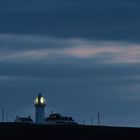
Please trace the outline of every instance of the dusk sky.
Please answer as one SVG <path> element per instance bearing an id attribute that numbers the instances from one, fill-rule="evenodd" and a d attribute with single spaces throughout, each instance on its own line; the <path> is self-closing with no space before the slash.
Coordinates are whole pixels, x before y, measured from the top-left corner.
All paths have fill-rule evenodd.
<path id="1" fill-rule="evenodd" d="M 131 126 L 136 126 L 140 127 L 140 1 L 136 0 L 0 0 L 0 108 L 5 108 L 5 113 L 7 114 L 9 121 L 13 121 L 17 115 L 24 116 L 32 115 L 34 119 L 34 106 L 33 102 L 37 94 L 41 92 L 45 97 L 47 101 L 46 111 L 46 115 L 53 111 L 67 116 L 71 116 L 77 121 L 82 123 L 84 119 L 86 123 L 90 124 L 90 118 L 93 117 L 93 124 L 97 124 L 97 113 L 100 112 L 101 118 L 101 123 L 104 125 Z"/>

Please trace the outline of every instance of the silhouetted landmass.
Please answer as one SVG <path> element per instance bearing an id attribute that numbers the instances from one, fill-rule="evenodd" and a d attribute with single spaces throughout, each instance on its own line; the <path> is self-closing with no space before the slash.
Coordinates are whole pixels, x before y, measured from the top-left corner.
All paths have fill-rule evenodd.
<path id="1" fill-rule="evenodd" d="M 26 124 L 6 123 L 1 123 L 0 126 L 0 140 L 12 140 L 10 139 L 17 140 L 129 140 L 127 139 L 136 140 L 140 140 L 140 128 L 115 127 L 99 126 L 85 126 L 81 125 L 69 126 L 52 126 L 40 125 Z"/>

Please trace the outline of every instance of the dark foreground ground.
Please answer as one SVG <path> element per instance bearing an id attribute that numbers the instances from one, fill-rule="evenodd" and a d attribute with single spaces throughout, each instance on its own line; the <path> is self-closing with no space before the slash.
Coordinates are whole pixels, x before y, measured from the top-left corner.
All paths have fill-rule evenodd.
<path id="1" fill-rule="evenodd" d="M 34 125 L 24 124 L 6 123 L 1 123 L 0 126 L 0 140 L 129 140 L 127 139 L 136 140 L 140 140 L 140 128 L 127 128 L 115 127 L 95 126 L 52 126 Z"/>

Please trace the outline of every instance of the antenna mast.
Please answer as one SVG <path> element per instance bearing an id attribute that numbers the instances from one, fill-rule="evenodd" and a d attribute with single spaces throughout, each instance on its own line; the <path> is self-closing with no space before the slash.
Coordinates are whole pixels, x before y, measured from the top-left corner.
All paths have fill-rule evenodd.
<path id="1" fill-rule="evenodd" d="M 100 125 L 100 113 L 98 111 L 98 125 Z"/>
<path id="2" fill-rule="evenodd" d="M 5 112 L 4 108 L 2 108 L 2 122 L 4 122 L 4 118 Z"/>

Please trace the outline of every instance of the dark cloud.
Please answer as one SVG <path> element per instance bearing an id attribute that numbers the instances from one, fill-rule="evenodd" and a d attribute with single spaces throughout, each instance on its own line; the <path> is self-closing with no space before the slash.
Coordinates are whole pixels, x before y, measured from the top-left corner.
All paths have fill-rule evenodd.
<path id="1" fill-rule="evenodd" d="M 16 0 L 11 2 L 10 1 L 2 2 L 0 3 L 1 7 L 1 11 L 0 18 L 1 18 L 0 29 L 1 33 L 5 33 L 28 34 L 43 34 L 55 37 L 60 37 L 64 38 L 66 37 L 71 38 L 78 37 L 91 39 L 112 40 L 120 40 L 139 41 L 139 29 L 140 31 L 139 24 L 140 24 L 139 15 L 140 12 L 139 7 L 140 3 L 137 1 L 128 0 L 130 1 L 109 1 L 111 0 L 103 1 L 104 0 L 96 1 L 97 0 L 89 1 L 58 1 L 37 1 L 39 0 L 33 1 L 18 1 Z"/>
<path id="2" fill-rule="evenodd" d="M 53 49 L 58 48 L 58 49 L 70 47 L 74 47 L 71 45 L 75 44 L 70 40 L 64 40 L 55 38 L 51 38 L 47 36 L 43 36 L 43 35 L 38 36 L 20 35 L 7 34 L 4 34 L 0 35 L 0 47 L 1 45 L 0 49 L 1 51 L 5 51 L 4 50 L 10 53 L 10 52 L 23 51 L 34 50 L 49 49 Z"/>

